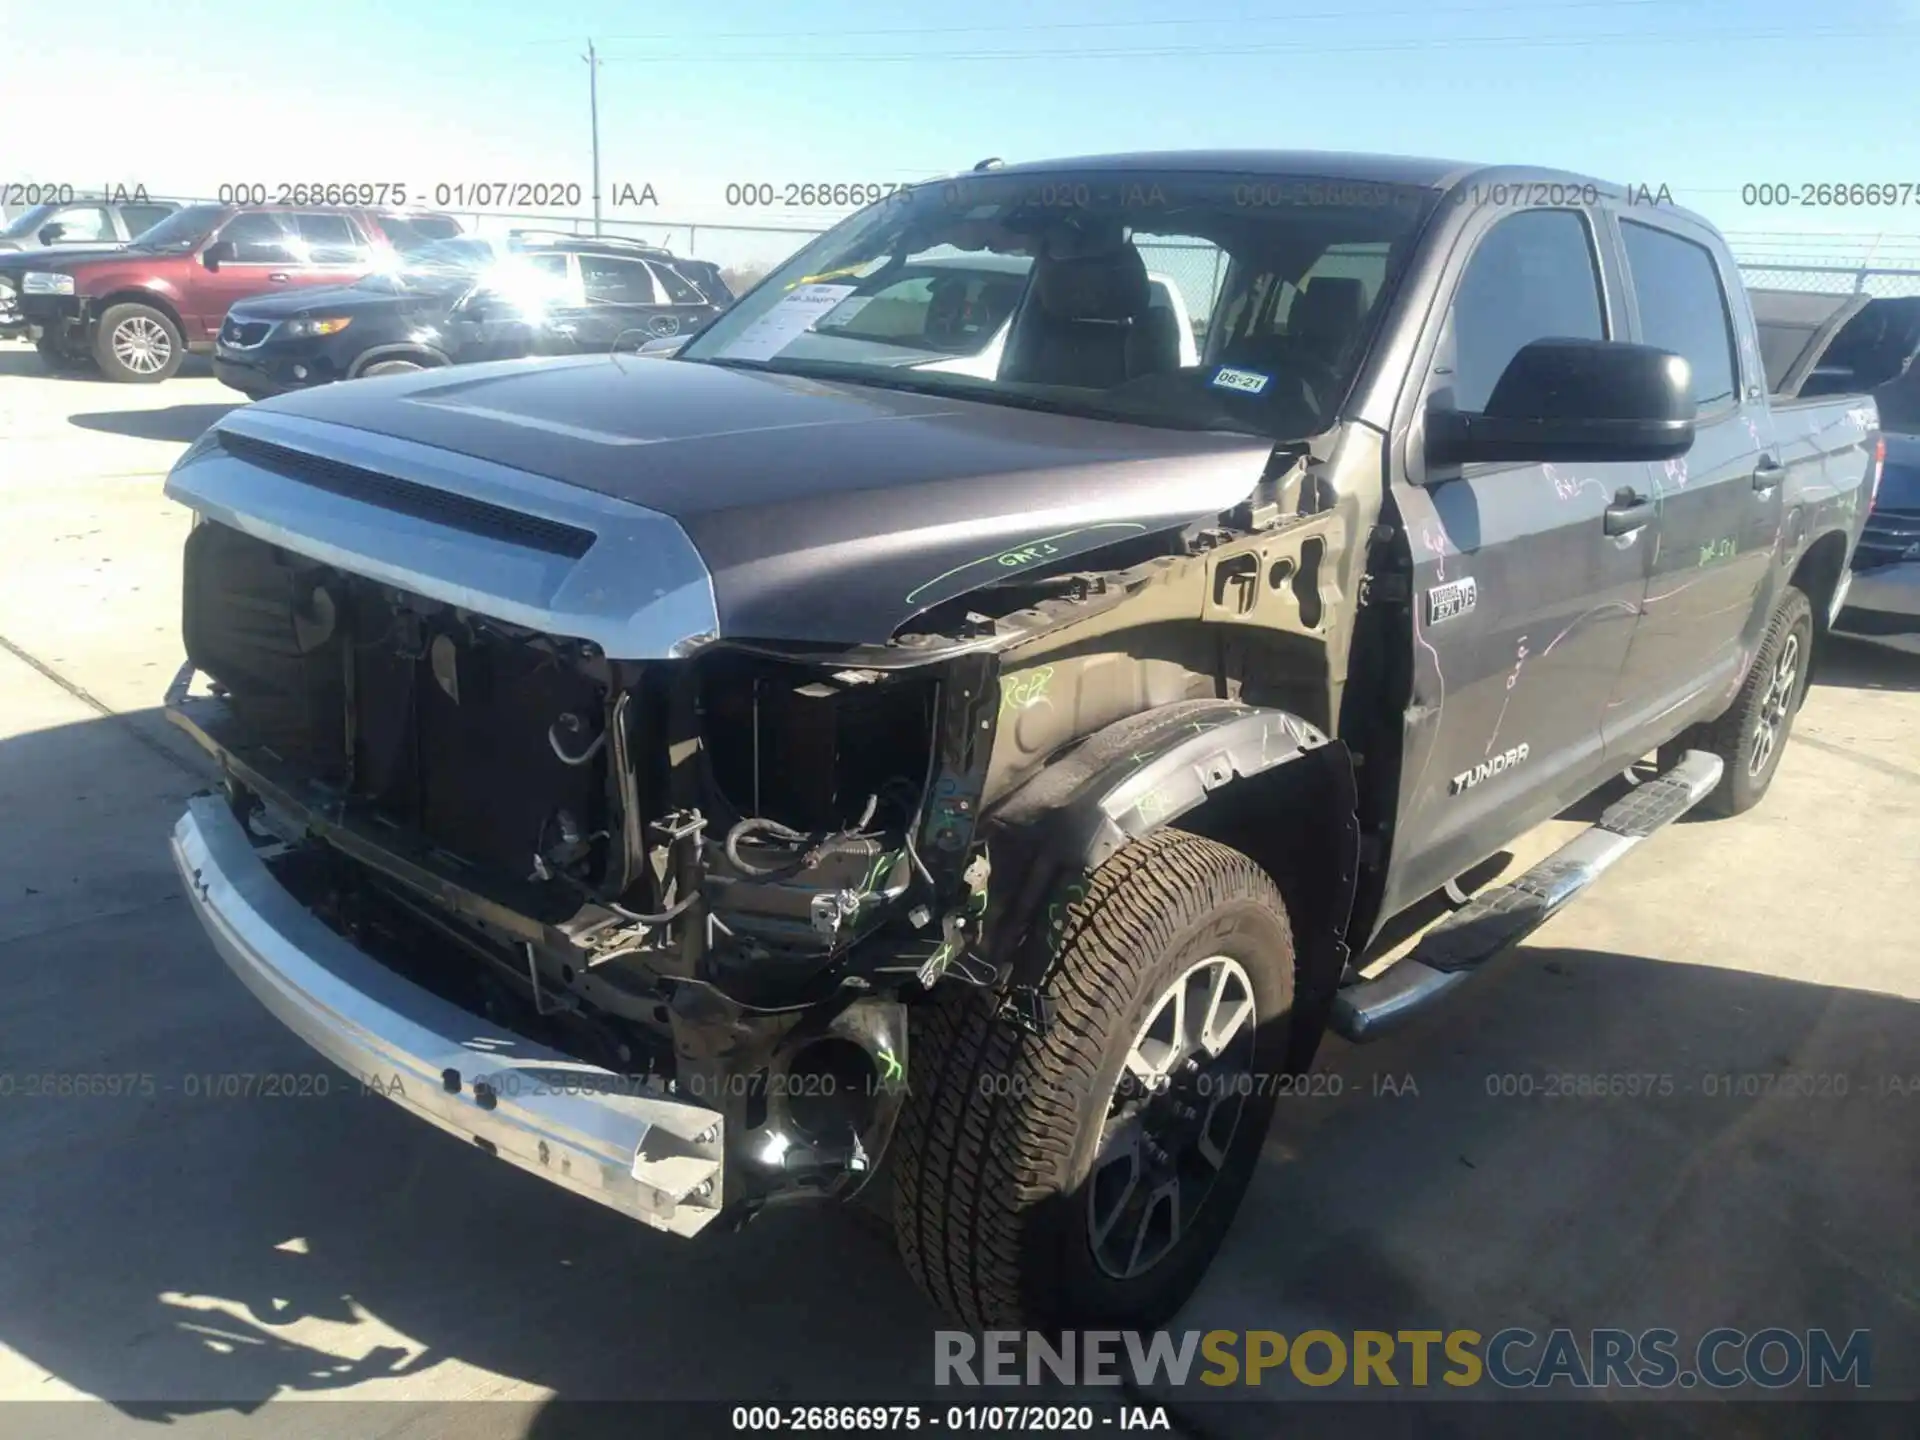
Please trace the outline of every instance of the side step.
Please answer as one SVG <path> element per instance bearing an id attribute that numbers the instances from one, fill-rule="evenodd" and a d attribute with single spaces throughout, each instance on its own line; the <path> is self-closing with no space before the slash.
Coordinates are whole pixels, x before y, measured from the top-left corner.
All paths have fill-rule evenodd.
<path id="1" fill-rule="evenodd" d="M 1374 978 L 1343 988 L 1335 999 L 1329 1023 L 1334 1032 L 1354 1041 L 1369 1041 L 1428 1007 L 1469 977 L 1482 964 L 1519 943 L 1648 836 L 1685 813 L 1716 788 L 1723 769 L 1720 757 L 1701 751 L 1688 751 L 1672 769 L 1638 786 L 1610 806 L 1594 825 L 1510 883 L 1479 895 L 1429 930 L 1411 953 Z"/>

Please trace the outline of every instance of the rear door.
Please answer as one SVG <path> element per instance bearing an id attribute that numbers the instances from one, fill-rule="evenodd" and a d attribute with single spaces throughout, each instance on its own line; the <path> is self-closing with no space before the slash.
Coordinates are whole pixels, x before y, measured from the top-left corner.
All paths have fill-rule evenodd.
<path id="1" fill-rule="evenodd" d="M 1414 560 L 1414 693 L 1407 715 L 1389 911 L 1437 888 L 1590 789 L 1605 771 L 1602 715 L 1628 652 L 1647 579 L 1649 528 L 1608 536 L 1603 513 L 1621 497 L 1647 491 L 1647 466 L 1636 463 L 1426 465 L 1418 444 L 1427 407 L 1481 410 L 1511 358 L 1527 343 L 1544 338 L 1618 339 L 1625 328 L 1617 255 L 1589 209 L 1559 208 L 1496 212 L 1489 207 L 1464 213 L 1404 401 L 1408 439 L 1391 488 Z"/>
<path id="2" fill-rule="evenodd" d="M 1784 448 L 1776 444 L 1764 383 L 1755 356 L 1741 354 L 1734 317 L 1739 278 L 1724 273 L 1719 255 L 1679 217 L 1620 218 L 1619 225 L 1639 341 L 1682 355 L 1690 363 L 1697 412 L 1695 441 L 1686 456 L 1648 467 L 1659 493 L 1653 572 L 1638 627 L 1608 720 L 1614 753 L 1629 759 L 1658 743 L 1724 697 L 1746 659 L 1780 533 L 1789 467 L 1824 463 L 1812 436 Z"/>
<path id="3" fill-rule="evenodd" d="M 718 311 L 692 282 L 667 263 L 643 262 L 652 273 L 657 290 L 665 300 L 665 307 L 648 319 L 649 338 L 668 338 L 696 330 Z"/>
<path id="4" fill-rule="evenodd" d="M 573 344 L 582 351 L 601 352 L 613 349 L 617 341 L 633 348 L 656 336 L 677 333 L 678 323 L 657 284 L 652 270 L 643 260 L 626 257 L 584 254 L 577 257 L 585 305 L 573 318 Z M 673 324 L 673 330 L 655 330 L 657 324 Z"/>

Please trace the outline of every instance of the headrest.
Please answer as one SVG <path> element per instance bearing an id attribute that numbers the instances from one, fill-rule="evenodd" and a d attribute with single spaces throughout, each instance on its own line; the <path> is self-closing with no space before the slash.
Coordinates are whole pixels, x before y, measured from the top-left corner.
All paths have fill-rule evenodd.
<path id="1" fill-rule="evenodd" d="M 1104 254 L 1072 258 L 1042 258 L 1034 266 L 1035 296 L 1043 310 L 1053 318 L 1076 321 L 1118 321 L 1139 318 L 1149 310 L 1150 288 L 1144 261 L 1130 244 Z"/>
<path id="2" fill-rule="evenodd" d="M 1362 281 L 1353 277 L 1319 276 L 1312 280 L 1295 300 L 1288 317 L 1288 334 L 1295 337 L 1329 337 L 1345 341 L 1359 329 L 1365 314 L 1365 293 Z"/>

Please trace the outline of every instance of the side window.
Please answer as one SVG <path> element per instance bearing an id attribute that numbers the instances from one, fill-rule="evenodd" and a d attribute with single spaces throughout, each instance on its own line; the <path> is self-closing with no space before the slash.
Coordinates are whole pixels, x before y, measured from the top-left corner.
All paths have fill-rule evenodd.
<path id="1" fill-rule="evenodd" d="M 1726 300 L 1711 253 L 1705 247 L 1662 230 L 1622 220 L 1622 229 L 1644 343 L 1684 356 L 1692 367 L 1694 400 L 1701 413 L 1732 403 L 1737 393 L 1734 339 Z"/>
<path id="2" fill-rule="evenodd" d="M 1510 361 L 1524 345 L 1545 338 L 1606 339 L 1602 293 L 1589 228 L 1579 211 L 1535 210 L 1504 217 L 1482 236 L 1468 264 L 1453 302 L 1438 368 L 1444 368 L 1451 349 L 1453 403 L 1458 410 L 1482 410 Z"/>
<path id="3" fill-rule="evenodd" d="M 75 205 L 63 208 L 47 222 L 63 227 L 58 241 L 62 244 L 99 241 L 114 242 L 117 238 L 110 217 L 102 205 Z"/>
<path id="4" fill-rule="evenodd" d="M 706 303 L 698 289 L 668 264 L 650 266 L 656 279 L 664 289 L 670 303 L 678 305 L 697 305 Z"/>
<path id="5" fill-rule="evenodd" d="M 581 255 L 579 259 L 585 295 L 589 303 L 648 305 L 656 303 L 652 273 L 643 261 L 599 256 Z"/>
<path id="6" fill-rule="evenodd" d="M 565 284 L 570 279 L 567 258 L 564 254 L 546 253 L 538 253 L 525 256 L 526 262 L 530 268 L 544 279 L 553 281 L 557 284 Z"/>
<path id="7" fill-rule="evenodd" d="M 367 247 L 346 216 L 338 214 L 302 212 L 294 214 L 291 218 L 306 255 L 306 263 L 321 265 L 366 263 L 369 258 Z"/>
<path id="8" fill-rule="evenodd" d="M 278 215 L 270 212 L 252 211 L 238 214 L 221 229 L 218 239 L 234 244 L 233 264 L 297 264 L 290 239 Z"/>
<path id="9" fill-rule="evenodd" d="M 159 223 L 173 213 L 172 207 L 163 205 L 141 204 L 121 205 L 121 214 L 130 237 L 136 238 L 147 229 Z"/>

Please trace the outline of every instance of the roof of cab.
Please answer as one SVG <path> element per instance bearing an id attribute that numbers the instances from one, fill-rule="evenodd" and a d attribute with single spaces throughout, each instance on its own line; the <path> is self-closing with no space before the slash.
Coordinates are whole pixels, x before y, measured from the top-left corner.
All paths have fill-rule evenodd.
<path id="1" fill-rule="evenodd" d="M 1532 165 L 1500 164 L 1358 152 L 1267 150 L 1192 150 L 1115 153 L 993 165 L 990 169 L 960 172 L 948 179 L 1027 173 L 1039 175 L 1070 170 L 1121 173 L 1140 171 L 1239 174 L 1407 186 L 1445 192 L 1466 185 L 1530 184 L 1593 187 L 1604 197 L 1618 202 L 1635 192 L 1632 186 L 1576 172 Z M 1672 202 L 1661 202 L 1657 209 L 1664 218 L 1680 218 L 1714 235 L 1719 232 L 1705 217 Z"/>
<path id="2" fill-rule="evenodd" d="M 1053 172 L 1067 169 L 1126 171 L 1149 170 L 1305 176 L 1442 188 L 1485 166 L 1449 160 L 1344 152 L 1250 150 L 1138 152 L 1062 158 L 996 166 L 989 170 L 964 174 L 994 175 Z"/>

